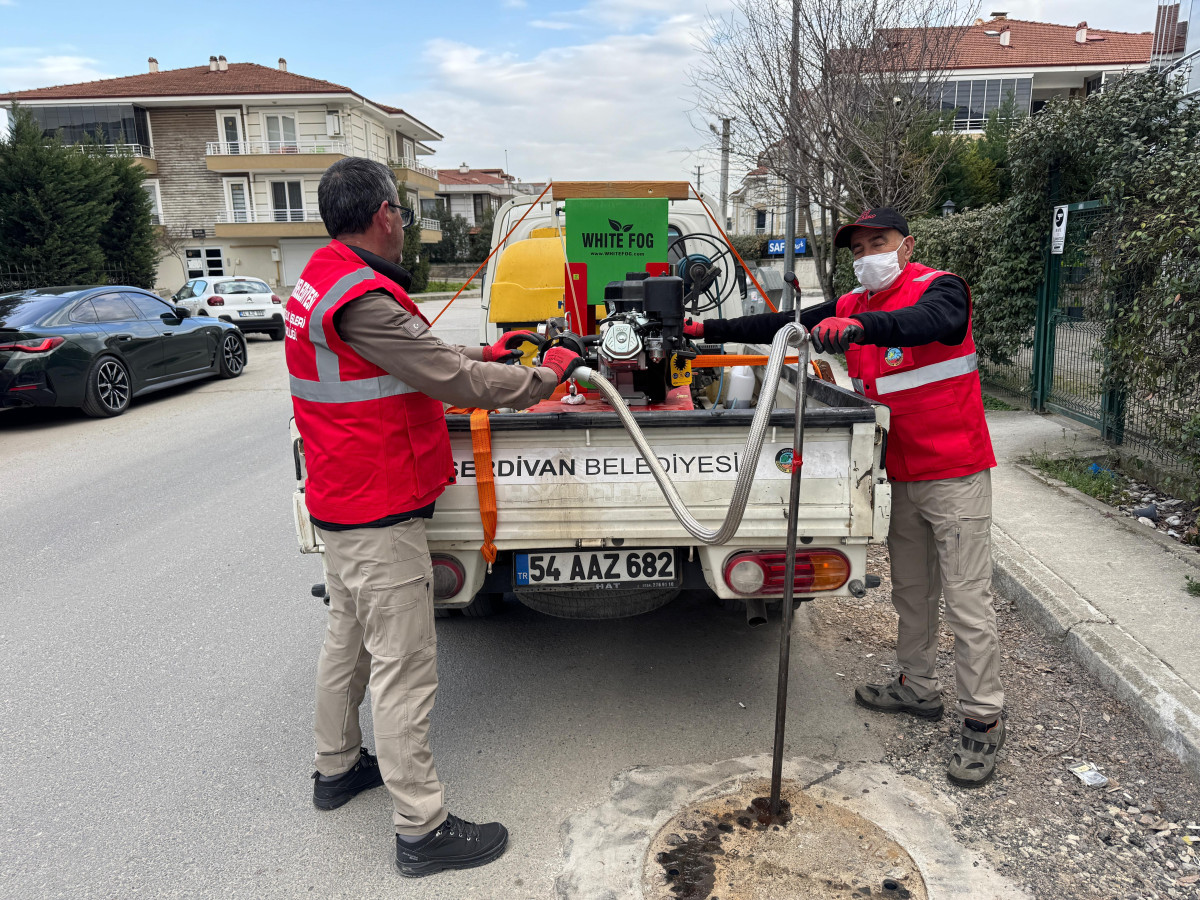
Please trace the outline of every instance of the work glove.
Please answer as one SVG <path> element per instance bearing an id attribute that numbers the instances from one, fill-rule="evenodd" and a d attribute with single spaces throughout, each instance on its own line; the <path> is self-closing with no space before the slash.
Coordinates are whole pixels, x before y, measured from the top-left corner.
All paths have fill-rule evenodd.
<path id="1" fill-rule="evenodd" d="M 529 331 L 511 331 L 505 333 L 492 345 L 483 349 L 482 354 L 483 361 L 504 363 L 519 359 L 522 355 L 520 345 L 526 342 L 538 343 L 538 337 Z"/>
<path id="2" fill-rule="evenodd" d="M 705 326 L 703 322 L 693 321 L 690 317 L 685 321 L 684 330 L 684 334 L 688 337 L 694 340 L 703 341 L 704 339 Z"/>
<path id="3" fill-rule="evenodd" d="M 830 352 L 837 353 L 845 353 L 851 343 L 861 343 L 865 333 L 863 326 L 857 319 L 837 317 L 825 318 L 813 328 L 811 334 L 812 346 L 820 353 Z"/>
<path id="4" fill-rule="evenodd" d="M 560 346 L 547 349 L 542 358 L 541 365 L 553 370 L 557 376 L 560 384 L 564 383 L 571 377 L 571 373 L 576 369 L 584 365 L 584 361 L 577 353 Z"/>

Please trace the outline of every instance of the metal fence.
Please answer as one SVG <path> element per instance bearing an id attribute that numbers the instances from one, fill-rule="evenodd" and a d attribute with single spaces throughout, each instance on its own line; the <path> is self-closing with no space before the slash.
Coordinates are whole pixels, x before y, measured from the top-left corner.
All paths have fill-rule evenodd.
<path id="1" fill-rule="evenodd" d="M 128 273 L 120 269 L 106 269 L 84 273 L 73 273 L 38 269 L 14 265 L 0 265 L 0 293 L 7 293 L 17 291 L 56 286 L 89 286 L 110 284 L 115 285 L 137 285 L 136 281 L 131 281 Z"/>
<path id="2" fill-rule="evenodd" d="M 1148 478 L 1182 479 L 1197 485 L 1200 475 L 1187 461 L 1180 422 L 1200 405 L 1200 396 L 1169 384 L 1146 384 L 1144 378 L 1109 371 L 1106 349 L 1112 311 L 1117 305 L 1116 299 L 1106 294 L 1092 239 L 1107 217 L 1107 207 L 1097 200 L 1067 205 L 1066 235 L 1061 254 L 1047 253 L 1043 280 L 1038 292 L 1037 317 L 1020 350 L 1007 363 L 981 359 L 981 377 L 988 389 L 1015 404 L 1062 414 L 1097 429 L 1103 438 L 1142 467 Z"/>

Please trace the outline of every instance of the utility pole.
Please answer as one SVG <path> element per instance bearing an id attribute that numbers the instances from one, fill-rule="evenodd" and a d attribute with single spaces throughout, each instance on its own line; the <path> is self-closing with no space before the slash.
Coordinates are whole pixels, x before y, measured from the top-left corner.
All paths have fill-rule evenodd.
<path id="1" fill-rule="evenodd" d="M 795 270 L 796 204 L 797 194 L 795 186 L 796 171 L 795 130 L 798 126 L 796 111 L 798 86 L 799 0 L 792 0 L 791 43 L 789 57 L 789 108 L 786 155 L 787 174 L 784 246 L 784 275 Z M 793 310 L 797 302 L 791 281 L 786 281 L 783 293 L 781 310 L 788 311 Z"/>
<path id="2" fill-rule="evenodd" d="M 722 125 L 721 134 L 721 176 L 720 191 L 721 225 L 724 229 L 729 229 L 728 210 L 728 191 L 731 123 L 731 119 L 724 116 L 721 120 Z"/>

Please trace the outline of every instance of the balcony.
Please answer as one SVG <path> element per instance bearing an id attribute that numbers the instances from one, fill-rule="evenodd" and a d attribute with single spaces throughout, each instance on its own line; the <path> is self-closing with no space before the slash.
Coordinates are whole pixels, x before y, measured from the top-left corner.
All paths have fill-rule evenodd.
<path id="1" fill-rule="evenodd" d="M 153 176 L 159 174 L 153 148 L 149 145 L 135 144 L 94 144 L 84 143 L 73 145 L 78 149 L 87 152 L 100 152 L 110 156 L 120 156 L 132 158 L 136 164 L 145 170 L 148 175 Z"/>
<path id="2" fill-rule="evenodd" d="M 275 209 L 269 208 L 226 209 L 218 214 L 215 235 L 219 238 L 254 237 L 327 237 L 318 210 Z"/>
<path id="3" fill-rule="evenodd" d="M 388 164 L 394 171 L 399 181 L 418 189 L 424 188 L 428 191 L 436 191 L 439 187 L 437 170 L 420 164 L 411 158 L 391 159 Z"/>
<path id="4" fill-rule="evenodd" d="M 421 231 L 421 243 L 425 244 L 430 243 L 437 243 L 441 241 L 442 236 L 440 220 L 422 217 L 418 219 Z"/>
<path id="5" fill-rule="evenodd" d="M 206 161 L 208 170 L 218 172 L 277 171 L 295 171 L 299 170 L 322 171 L 334 162 L 349 155 L 346 141 L 339 139 L 306 139 L 291 141 L 246 141 L 236 142 L 214 141 L 206 143 Z"/>

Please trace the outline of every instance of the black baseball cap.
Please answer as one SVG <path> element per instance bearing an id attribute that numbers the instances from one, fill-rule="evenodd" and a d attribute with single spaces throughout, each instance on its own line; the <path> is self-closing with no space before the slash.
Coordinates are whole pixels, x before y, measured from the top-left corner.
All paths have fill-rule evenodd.
<path id="1" fill-rule="evenodd" d="M 859 216 L 855 222 L 846 224 L 839 228 L 835 236 L 835 248 L 849 247 L 849 237 L 854 228 L 861 228 L 894 229 L 900 232 L 902 236 L 906 237 L 910 235 L 908 224 L 905 218 L 894 209 L 885 207 L 865 210 Z"/>

